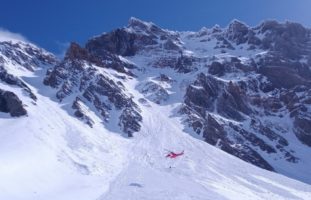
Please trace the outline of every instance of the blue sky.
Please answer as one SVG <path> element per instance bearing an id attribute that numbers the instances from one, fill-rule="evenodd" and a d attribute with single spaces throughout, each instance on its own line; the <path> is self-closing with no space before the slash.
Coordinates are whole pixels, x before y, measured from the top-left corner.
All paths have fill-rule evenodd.
<path id="1" fill-rule="evenodd" d="M 70 41 L 75 41 L 82 44 L 89 38 L 100 33 L 109 31 L 116 28 L 125 26 L 129 18 L 132 16 L 148 21 L 152 21 L 162 27 L 174 30 L 197 30 L 204 26 L 209 27 L 218 24 L 224 27 L 233 19 L 238 19 L 245 22 L 250 25 L 256 25 L 265 19 L 277 19 L 281 21 L 288 20 L 299 22 L 311 28 L 311 0 L 199 0 L 0 0 L 1 9 L 0 16 L 0 27 L 9 31 L 21 34 L 31 41 L 40 46 L 57 54 L 61 53 Z"/>

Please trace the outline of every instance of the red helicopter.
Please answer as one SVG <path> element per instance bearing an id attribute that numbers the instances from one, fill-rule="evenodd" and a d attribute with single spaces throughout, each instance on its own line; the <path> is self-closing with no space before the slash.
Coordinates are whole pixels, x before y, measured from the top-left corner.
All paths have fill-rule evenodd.
<path id="1" fill-rule="evenodd" d="M 184 149 L 183 151 L 179 153 L 171 152 L 173 151 L 168 151 L 168 154 L 164 157 L 169 158 L 173 158 L 171 159 L 176 158 L 179 156 L 182 156 L 184 153 Z"/>

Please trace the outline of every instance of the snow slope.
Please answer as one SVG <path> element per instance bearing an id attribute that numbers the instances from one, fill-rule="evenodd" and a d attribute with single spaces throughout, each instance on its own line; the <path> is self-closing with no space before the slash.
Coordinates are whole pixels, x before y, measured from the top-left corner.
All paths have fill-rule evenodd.
<path id="1" fill-rule="evenodd" d="M 61 108 L 63 106 L 51 100 L 48 96 L 51 91 L 42 88 L 42 75 L 43 69 L 39 69 L 32 77 L 24 77 L 28 82 L 36 86 L 31 88 L 39 98 L 35 103 L 18 91 L 20 89 L 12 88 L 11 90 L 19 94 L 23 101 L 27 106 L 28 116 L 20 118 L 9 118 L 2 114 L 0 120 L 1 132 L 0 147 L 1 151 L 0 160 L 0 199 L 93 199 L 105 191 L 111 178 L 121 170 L 121 167 L 125 161 L 121 152 L 122 148 L 118 148 L 126 142 L 114 134 L 109 134 L 101 127 L 96 127 L 92 130 L 74 118 L 68 116 L 67 111 Z"/>
<path id="2" fill-rule="evenodd" d="M 148 116 L 144 134 L 138 137 L 133 145 L 131 160 L 127 167 L 112 184 L 108 192 L 98 199 L 205 199 L 266 199 L 270 198 L 275 199 L 307 199 L 311 197 L 310 186 L 294 181 L 289 181 L 289 179 L 255 167 L 235 159 L 231 156 L 222 152 L 215 148 L 186 134 L 181 132 L 177 124 L 172 123 L 168 116 L 170 115 L 169 108 L 155 109 L 151 115 L 147 113 L 143 116 Z M 175 160 L 164 158 L 164 153 L 166 148 L 178 151 L 185 150 L 186 155 Z"/>
<path id="3" fill-rule="evenodd" d="M 160 105 L 149 102 L 149 106 L 140 105 L 144 118 L 141 131 L 135 134 L 134 138 L 127 138 L 118 133 L 108 131 L 101 123 L 96 123 L 92 128 L 69 115 L 65 105 L 50 97 L 54 90 L 42 85 L 45 68 L 39 68 L 27 77 L 22 77 L 38 98 L 35 103 L 18 88 L 10 87 L 9 89 L 17 94 L 27 106 L 28 116 L 20 118 L 10 118 L 4 114 L 0 114 L 0 199 L 19 200 L 69 200 L 77 199 L 81 200 L 128 199 L 178 199 L 182 200 L 195 199 L 209 199 L 213 200 L 232 199 L 311 199 L 311 186 L 259 168 L 244 162 L 212 146 L 185 133 L 179 119 L 174 116 L 175 109 L 180 104 Z M 142 96 L 136 89 L 139 82 L 135 79 L 127 80 L 128 90 L 133 94 L 137 103 Z M 172 160 L 165 158 L 166 149 L 177 151 L 185 150 L 185 156 Z M 94 113 L 93 119 L 100 121 Z"/>

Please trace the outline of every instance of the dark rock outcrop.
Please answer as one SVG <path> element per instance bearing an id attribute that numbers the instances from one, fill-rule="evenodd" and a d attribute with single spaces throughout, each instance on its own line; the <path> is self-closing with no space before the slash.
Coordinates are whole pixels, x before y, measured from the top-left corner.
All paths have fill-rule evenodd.
<path id="1" fill-rule="evenodd" d="M 5 91 L 0 89 L 0 112 L 3 112 L 8 113 L 13 117 L 19 117 L 27 114 L 27 111 L 24 109 L 22 101 L 18 98 L 18 96 L 14 94 L 15 93 L 9 91 Z"/>
<path id="2" fill-rule="evenodd" d="M 262 67 L 259 69 L 259 73 L 262 74 L 268 78 L 272 85 L 270 86 L 274 89 L 275 88 L 284 88 L 289 89 L 299 85 L 302 85 L 311 86 L 311 80 L 308 80 L 302 77 L 297 73 L 295 69 L 289 67 L 275 66 L 264 66 L 266 67 Z"/>
<path id="3" fill-rule="evenodd" d="M 76 110 L 74 112 L 74 114 L 75 116 L 83 121 L 87 122 L 85 123 L 87 124 L 91 127 L 93 127 L 94 121 L 90 118 L 92 117 L 89 117 L 83 108 L 83 105 L 84 103 L 78 96 L 73 103 L 72 105 L 72 109 Z"/>
<path id="4" fill-rule="evenodd" d="M 213 63 L 209 66 L 208 71 L 210 74 L 218 76 L 223 76 L 225 73 L 225 68 L 224 64 L 223 64 L 219 62 L 211 62 Z"/>
<path id="5" fill-rule="evenodd" d="M 226 33 L 229 40 L 236 42 L 237 44 L 241 44 L 246 42 L 248 38 L 249 27 L 242 23 L 242 22 L 235 20 L 228 26 L 227 33 Z"/>
<path id="6" fill-rule="evenodd" d="M 241 113 L 247 114 L 251 114 L 251 110 L 249 107 L 246 102 L 248 101 L 246 93 L 237 85 L 232 83 L 233 82 L 229 82 L 228 86 L 227 86 L 222 94 L 218 99 L 217 106 L 217 110 L 220 114 L 224 116 L 238 121 L 242 121 L 244 119 Z"/>
<path id="7" fill-rule="evenodd" d="M 124 56 L 132 56 L 136 55 L 140 51 L 145 50 L 147 51 L 151 49 L 156 48 L 164 50 L 175 51 L 180 51 L 181 49 L 179 45 L 180 43 L 178 36 L 168 31 L 163 30 L 152 23 L 148 23 L 132 17 L 129 21 L 128 27 L 114 30 L 114 31 L 100 35 L 89 40 L 86 44 L 86 49 L 94 55 L 99 56 L 103 54 L 107 51 L 113 54 Z"/>
<path id="8" fill-rule="evenodd" d="M 208 115 L 206 123 L 206 127 L 204 129 L 203 136 L 207 142 L 218 147 L 226 152 L 238 157 L 243 160 L 258 166 L 265 169 L 272 171 L 274 170 L 272 166 L 259 155 L 255 150 L 248 146 L 243 145 L 242 140 L 243 142 L 243 137 L 254 144 L 254 146 L 259 146 L 270 153 L 275 151 L 274 149 L 268 145 L 267 145 L 260 139 L 253 134 L 249 133 L 244 130 L 239 128 L 236 126 L 230 125 L 240 134 L 235 137 L 239 138 L 235 141 L 230 140 L 227 133 L 224 128 L 225 126 L 220 124 L 210 115 Z"/>
<path id="9" fill-rule="evenodd" d="M 10 86 L 18 87 L 22 89 L 31 99 L 35 101 L 38 99 L 33 92 L 21 77 L 12 73 L 11 68 L 16 71 L 16 69 L 21 70 L 29 71 L 33 72 L 38 69 L 46 66 L 50 66 L 55 64 L 58 62 L 54 55 L 51 54 L 42 49 L 30 44 L 23 42 L 19 42 L 5 41 L 0 43 L 0 81 Z"/>
<path id="10" fill-rule="evenodd" d="M 54 55 L 51 54 L 33 45 L 22 42 L 12 43 L 14 42 L 0 42 L 0 53 L 7 58 L 14 64 L 16 64 L 30 71 L 34 71 L 35 69 L 44 65 L 52 65 L 58 62 Z M 0 57 L 1 59 L 1 54 Z"/>
<path id="11" fill-rule="evenodd" d="M 118 56 L 113 54 L 108 51 L 104 50 L 102 50 L 100 54 L 95 53 L 93 48 L 91 51 L 87 48 L 83 48 L 79 46 L 79 45 L 75 43 L 71 43 L 71 44 L 67 51 L 65 56 L 65 60 L 73 60 L 77 59 L 79 60 L 83 60 L 91 64 L 93 64 L 100 67 L 106 68 L 110 68 L 122 73 L 126 73 L 127 74 L 132 75 L 129 69 L 131 69 L 135 68 L 135 66 L 129 63 L 122 61 Z"/>
<path id="12" fill-rule="evenodd" d="M 295 117 L 294 122 L 294 126 L 295 126 L 294 130 L 297 137 L 300 140 L 305 144 L 311 147 L 311 120 L 310 118 L 300 117 Z"/>
<path id="13" fill-rule="evenodd" d="M 125 56 L 131 56 L 135 55 L 138 50 L 142 47 L 148 45 L 152 45 L 157 44 L 155 38 L 151 36 L 141 35 L 134 34 L 129 32 L 124 29 L 118 29 L 110 33 L 101 35 L 101 36 L 91 39 L 86 45 L 86 49 L 96 55 L 100 55 L 104 53 L 106 51 L 110 52 L 114 54 Z"/>
<path id="14" fill-rule="evenodd" d="M 57 89 L 56 96 L 60 101 L 64 101 L 68 96 L 74 96 L 76 100 L 72 104 L 72 108 L 75 110 L 74 115 L 85 122 L 92 127 L 94 122 L 81 108 L 82 104 L 90 108 L 94 107 L 98 116 L 106 123 L 118 123 L 111 120 L 110 116 L 116 112 L 120 112 L 119 120 L 119 124 L 124 133 L 128 134 L 129 137 L 135 132 L 139 131 L 142 118 L 138 107 L 126 93 L 123 85 L 120 81 L 116 81 L 105 75 L 98 70 L 98 67 L 105 67 L 105 64 L 98 66 L 96 62 L 98 57 L 93 57 L 87 50 L 82 48 L 75 44 L 72 44 L 65 57 L 64 61 L 57 65 L 47 73 L 44 83 L 45 84 Z M 115 64 L 122 62 L 119 58 Z M 101 60 L 100 63 L 105 63 L 106 60 Z M 119 69 L 113 68 L 117 71 Z"/>
<path id="15" fill-rule="evenodd" d="M 278 53 L 283 56 L 291 59 L 295 59 L 299 58 L 303 55 L 310 53 L 310 49 L 306 46 L 310 44 L 310 30 L 306 29 L 300 24 L 291 22 L 287 22 L 283 24 L 276 21 L 265 21 L 256 29 L 259 29 L 260 33 L 265 34 L 265 36 L 262 41 L 263 48 L 269 49 Z"/>

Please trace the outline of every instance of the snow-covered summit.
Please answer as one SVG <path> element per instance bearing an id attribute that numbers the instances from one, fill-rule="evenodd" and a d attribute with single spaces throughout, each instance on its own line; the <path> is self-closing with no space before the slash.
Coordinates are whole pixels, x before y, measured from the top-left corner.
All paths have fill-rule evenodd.
<path id="1" fill-rule="evenodd" d="M 149 29 L 150 31 L 151 27 L 155 26 L 156 25 L 151 22 L 146 22 L 134 17 L 132 17 L 129 19 L 128 26 L 130 28 L 136 29 L 135 28 L 143 30 L 143 29 L 147 30 Z"/>

